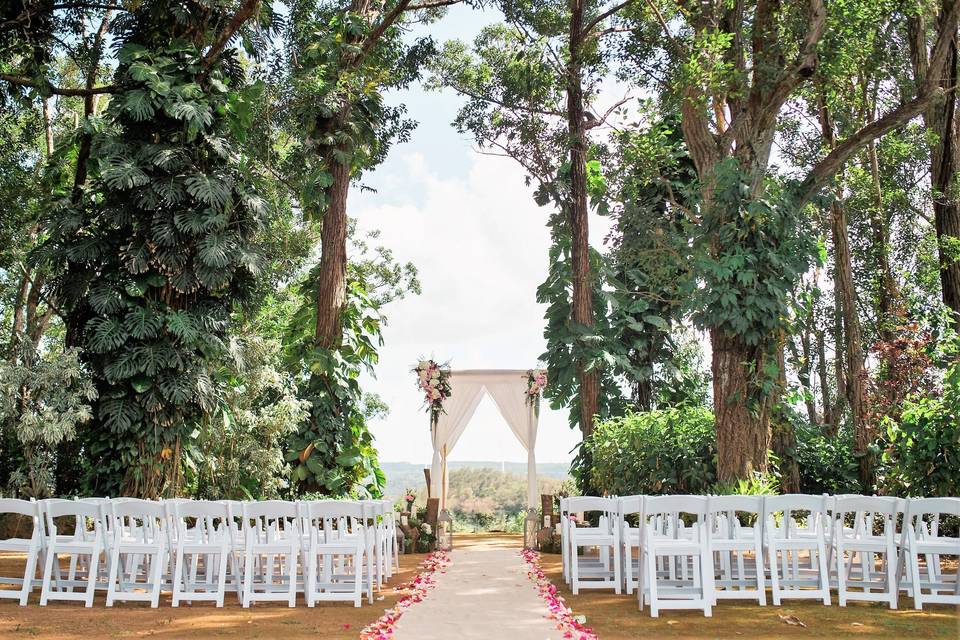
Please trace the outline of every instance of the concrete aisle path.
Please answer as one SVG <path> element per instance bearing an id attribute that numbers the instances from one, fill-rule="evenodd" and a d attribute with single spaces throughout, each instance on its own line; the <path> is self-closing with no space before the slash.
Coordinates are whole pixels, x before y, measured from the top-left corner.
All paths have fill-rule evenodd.
<path id="1" fill-rule="evenodd" d="M 436 573 L 436 586 L 423 601 L 410 608 L 398 622 L 395 632 L 395 640 L 492 640 L 559 640 L 561 635 L 544 615 L 548 613 L 545 602 L 538 595 L 535 587 L 526 574 L 526 565 L 519 555 L 519 545 L 474 544 L 460 548 L 456 544 L 451 556 L 452 562 L 444 574 Z"/>

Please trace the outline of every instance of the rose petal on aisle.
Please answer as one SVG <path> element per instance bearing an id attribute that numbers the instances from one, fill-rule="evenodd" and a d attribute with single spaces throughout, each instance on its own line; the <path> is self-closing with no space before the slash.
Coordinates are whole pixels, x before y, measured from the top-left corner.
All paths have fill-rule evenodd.
<path id="1" fill-rule="evenodd" d="M 549 612 L 544 616 L 555 622 L 558 630 L 563 632 L 563 637 L 578 640 L 598 640 L 598 637 L 591 628 L 587 627 L 574 617 L 572 610 L 566 606 L 563 597 L 558 594 L 556 586 L 546 576 L 541 567 L 539 553 L 525 548 L 520 554 L 528 565 L 528 577 L 534 584 L 540 596 L 546 602 Z"/>
<path id="2" fill-rule="evenodd" d="M 376 621 L 363 629 L 360 636 L 360 640 L 389 640 L 393 638 L 396 624 L 405 612 L 413 605 L 421 602 L 436 585 L 435 574 L 439 572 L 444 572 L 451 562 L 447 552 L 437 551 L 430 554 L 421 564 L 423 570 L 419 573 L 409 582 L 398 587 L 397 591 L 408 591 L 399 600 L 395 606 L 388 610 Z"/>

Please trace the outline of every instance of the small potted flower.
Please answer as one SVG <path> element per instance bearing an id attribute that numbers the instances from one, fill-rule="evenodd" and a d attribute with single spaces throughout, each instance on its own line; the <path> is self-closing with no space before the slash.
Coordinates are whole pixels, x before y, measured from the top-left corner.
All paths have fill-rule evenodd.
<path id="1" fill-rule="evenodd" d="M 416 497 L 413 489 L 407 489 L 404 499 L 407 506 L 406 511 L 411 514 L 415 512 L 413 510 Z"/>

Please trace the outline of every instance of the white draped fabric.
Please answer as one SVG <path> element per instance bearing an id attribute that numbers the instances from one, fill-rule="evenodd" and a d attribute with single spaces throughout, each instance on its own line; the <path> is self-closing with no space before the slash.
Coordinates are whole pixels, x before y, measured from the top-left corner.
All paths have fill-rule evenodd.
<path id="1" fill-rule="evenodd" d="M 431 495 L 440 498 L 441 509 L 445 507 L 447 483 L 446 461 L 453 448 L 473 416 L 484 394 L 489 393 L 508 425 L 528 454 L 528 507 L 537 507 L 537 490 L 535 450 L 537 431 L 537 414 L 526 401 L 527 379 L 525 370 L 464 370 L 450 372 L 451 395 L 444 403 L 444 409 L 432 434 L 433 456 L 431 474 Z"/>

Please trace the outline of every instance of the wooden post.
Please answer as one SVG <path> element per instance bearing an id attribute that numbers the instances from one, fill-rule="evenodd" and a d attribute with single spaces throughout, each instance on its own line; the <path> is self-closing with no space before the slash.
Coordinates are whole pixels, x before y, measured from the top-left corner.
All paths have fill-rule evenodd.
<path id="1" fill-rule="evenodd" d="M 554 512 L 553 508 L 554 502 L 554 496 L 551 494 L 541 494 L 541 501 L 542 519 L 541 524 L 548 522 L 548 526 L 552 526 L 556 524 L 554 521 Z"/>
<path id="2" fill-rule="evenodd" d="M 425 521 L 430 524 L 431 527 L 435 532 L 438 519 L 440 499 L 438 498 L 427 498 L 426 516 Z"/>
<path id="3" fill-rule="evenodd" d="M 431 496 L 431 468 L 425 468 L 423 469 L 427 490 L 427 494 L 428 500 Z"/>

